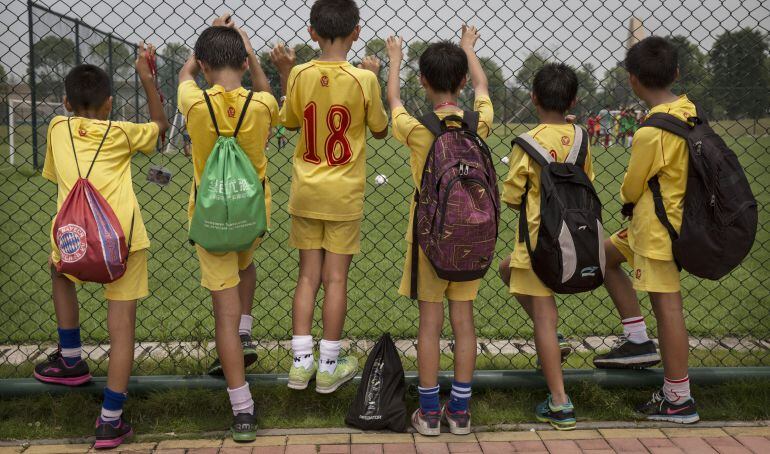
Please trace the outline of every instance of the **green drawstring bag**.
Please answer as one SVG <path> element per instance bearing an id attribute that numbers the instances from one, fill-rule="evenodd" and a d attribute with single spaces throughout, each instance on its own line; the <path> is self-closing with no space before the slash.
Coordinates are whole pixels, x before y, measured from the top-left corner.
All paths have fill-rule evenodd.
<path id="1" fill-rule="evenodd" d="M 189 235 L 190 241 L 211 252 L 228 252 L 248 250 L 256 239 L 264 235 L 267 229 L 267 218 L 264 187 L 253 165 L 238 143 L 236 138 L 253 93 L 249 93 L 232 137 L 225 137 L 220 134 L 210 99 L 204 89 L 204 95 L 218 138 L 204 168 L 195 196 L 195 210 L 190 224 Z"/>

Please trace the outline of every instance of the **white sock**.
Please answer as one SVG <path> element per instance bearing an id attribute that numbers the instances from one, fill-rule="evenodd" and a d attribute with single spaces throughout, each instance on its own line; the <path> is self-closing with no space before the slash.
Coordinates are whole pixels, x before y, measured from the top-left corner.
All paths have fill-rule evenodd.
<path id="1" fill-rule="evenodd" d="M 250 315 L 242 314 L 240 318 L 239 327 L 239 335 L 246 335 L 251 336 L 253 317 Z"/>
<path id="2" fill-rule="evenodd" d="M 319 372 L 333 373 L 336 368 L 342 341 L 332 341 L 323 339 L 320 341 Z"/>
<path id="3" fill-rule="evenodd" d="M 108 410 L 102 407 L 101 412 L 101 420 L 107 422 L 113 422 L 119 420 L 123 412 L 123 409 L 115 410 Z"/>
<path id="4" fill-rule="evenodd" d="M 235 389 L 227 389 L 231 404 L 233 415 L 236 416 L 241 413 L 254 414 L 254 404 L 248 384 L 247 383 L 240 387 Z"/>
<path id="5" fill-rule="evenodd" d="M 643 317 L 634 317 L 621 320 L 623 327 L 624 336 L 633 343 L 640 344 L 649 341 L 646 324 Z"/>
<path id="6" fill-rule="evenodd" d="M 82 347 L 78 347 L 74 348 L 60 348 L 61 352 L 61 355 L 65 358 L 81 358 L 82 354 Z"/>
<path id="7" fill-rule="evenodd" d="M 293 353 L 293 363 L 295 367 L 302 367 L 309 370 L 312 366 L 314 361 L 313 354 L 313 339 L 311 335 L 301 335 L 299 336 L 293 336 L 291 342 Z"/>
<path id="8" fill-rule="evenodd" d="M 690 385 L 689 376 L 685 376 L 684 378 L 676 380 L 664 378 L 663 392 L 666 400 L 673 404 L 682 404 L 691 398 L 690 391 Z"/>

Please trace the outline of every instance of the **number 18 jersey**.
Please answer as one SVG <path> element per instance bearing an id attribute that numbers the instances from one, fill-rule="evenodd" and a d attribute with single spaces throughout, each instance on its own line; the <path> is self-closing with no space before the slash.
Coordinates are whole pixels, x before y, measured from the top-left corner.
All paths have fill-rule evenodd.
<path id="1" fill-rule="evenodd" d="M 360 219 L 363 215 L 363 203 L 366 180 L 365 150 L 366 146 L 366 128 L 379 133 L 387 128 L 388 119 L 382 104 L 380 85 L 376 75 L 370 71 L 357 68 L 347 62 L 330 62 L 315 60 L 293 67 L 288 79 L 286 100 L 280 112 L 280 122 L 288 128 L 301 128 L 294 155 L 289 208 L 289 213 L 296 216 L 333 221 L 346 221 Z"/>

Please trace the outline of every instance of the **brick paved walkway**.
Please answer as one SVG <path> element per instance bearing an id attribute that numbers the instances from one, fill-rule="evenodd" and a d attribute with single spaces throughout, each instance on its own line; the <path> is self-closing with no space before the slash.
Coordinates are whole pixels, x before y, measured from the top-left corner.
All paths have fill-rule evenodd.
<path id="1" fill-rule="evenodd" d="M 558 432 L 554 430 L 514 432 L 481 432 L 461 437 L 448 434 L 430 438 L 409 434 L 324 434 L 263 436 L 251 444 L 236 444 L 229 439 L 171 440 L 157 442 L 125 444 L 120 449 L 120 453 L 193 454 L 393 454 L 439 454 L 443 453 L 494 454 L 525 452 L 529 454 L 548 453 L 568 454 L 575 453 L 605 454 L 610 453 L 642 453 L 665 454 L 683 453 L 706 454 L 770 454 L 770 426 L 756 427 L 629 429 L 578 430 L 570 432 Z M 90 452 L 90 444 L 49 445 L 13 446 L 0 447 L 0 454 L 21 453 L 27 454 L 80 453 Z"/>

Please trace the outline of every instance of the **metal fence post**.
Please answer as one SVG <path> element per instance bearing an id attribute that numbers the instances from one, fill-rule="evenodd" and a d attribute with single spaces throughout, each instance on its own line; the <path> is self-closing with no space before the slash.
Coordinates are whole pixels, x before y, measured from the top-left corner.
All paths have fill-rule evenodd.
<path id="1" fill-rule="evenodd" d="M 32 147 L 33 169 L 37 170 L 39 168 L 38 161 L 38 146 L 37 127 L 36 88 L 35 65 L 34 42 L 32 1 L 28 1 L 29 45 L 29 68 L 31 104 L 32 140 Z"/>

